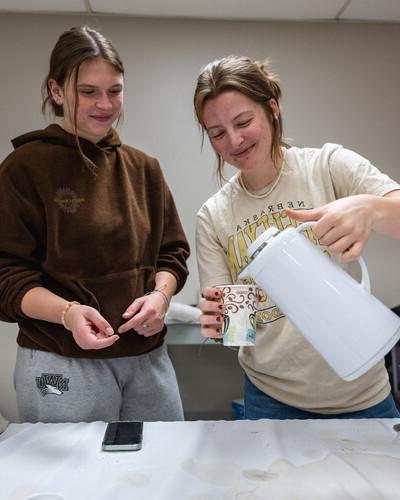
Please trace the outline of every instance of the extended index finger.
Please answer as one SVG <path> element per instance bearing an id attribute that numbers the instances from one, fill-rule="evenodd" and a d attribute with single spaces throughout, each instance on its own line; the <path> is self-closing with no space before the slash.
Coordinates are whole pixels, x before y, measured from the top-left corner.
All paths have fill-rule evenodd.
<path id="1" fill-rule="evenodd" d="M 286 214 L 290 217 L 296 220 L 303 222 L 313 221 L 317 221 L 321 218 L 323 214 L 321 210 L 319 209 L 299 210 L 285 209 Z"/>

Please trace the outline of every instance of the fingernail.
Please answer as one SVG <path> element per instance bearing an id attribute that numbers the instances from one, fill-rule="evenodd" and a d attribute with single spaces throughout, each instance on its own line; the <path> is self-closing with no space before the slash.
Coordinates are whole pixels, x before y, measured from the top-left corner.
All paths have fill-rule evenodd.
<path id="1" fill-rule="evenodd" d="M 215 297 L 219 297 L 220 293 L 221 292 L 217 291 L 215 293 Z"/>
<path id="2" fill-rule="evenodd" d="M 105 331 L 108 335 L 113 335 L 114 331 L 113 328 L 109 327 L 107 327 Z"/>
<path id="3" fill-rule="evenodd" d="M 121 315 L 125 317 L 129 315 L 131 313 L 128 311 L 126 311 Z"/>
<path id="4" fill-rule="evenodd" d="M 216 316 L 216 321 L 219 322 L 223 321 L 222 320 L 220 316 L 218 316 L 217 318 Z"/>
<path id="5" fill-rule="evenodd" d="M 221 332 L 221 329 L 220 328 L 216 328 L 216 332 L 219 333 Z"/>
<path id="6" fill-rule="evenodd" d="M 219 304 L 218 307 L 220 310 L 224 310 L 225 307 L 224 304 Z"/>

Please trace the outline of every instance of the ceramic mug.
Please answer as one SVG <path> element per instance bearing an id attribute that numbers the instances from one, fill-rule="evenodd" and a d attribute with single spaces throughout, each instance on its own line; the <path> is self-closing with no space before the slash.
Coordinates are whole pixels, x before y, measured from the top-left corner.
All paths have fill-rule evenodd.
<path id="1" fill-rule="evenodd" d="M 254 346 L 256 339 L 256 316 L 260 291 L 256 285 L 246 285 L 242 284 L 236 285 L 228 285 L 221 285 L 214 287 L 221 291 L 221 297 L 225 307 L 224 321 L 222 326 L 223 344 L 227 346 Z"/>

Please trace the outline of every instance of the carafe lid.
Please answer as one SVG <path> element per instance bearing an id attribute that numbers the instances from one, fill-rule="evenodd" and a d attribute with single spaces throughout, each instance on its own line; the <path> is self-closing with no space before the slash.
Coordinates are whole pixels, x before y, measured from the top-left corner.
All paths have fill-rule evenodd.
<path id="1" fill-rule="evenodd" d="M 248 248 L 248 254 L 250 260 L 254 259 L 259 252 L 268 244 L 268 240 L 273 237 L 277 235 L 280 231 L 275 227 L 270 227 L 262 233 Z"/>

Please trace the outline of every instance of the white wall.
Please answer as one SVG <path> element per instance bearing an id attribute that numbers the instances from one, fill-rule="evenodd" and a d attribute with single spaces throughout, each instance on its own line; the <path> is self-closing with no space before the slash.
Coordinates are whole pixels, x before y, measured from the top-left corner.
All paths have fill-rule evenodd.
<path id="1" fill-rule="evenodd" d="M 202 202 L 217 189 L 213 178 L 214 157 L 207 144 L 201 153 L 200 136 L 193 116 L 192 99 L 196 76 L 201 68 L 212 59 L 234 53 L 260 58 L 271 57 L 284 89 L 283 112 L 286 136 L 296 145 L 318 146 L 326 142 L 338 142 L 361 153 L 396 180 L 400 182 L 400 166 L 398 156 L 398 120 L 400 116 L 400 74 L 398 48 L 400 44 L 400 24 L 345 24 L 185 21 L 105 17 L 1 15 L 0 20 L 0 99 L 3 123 L 0 139 L 0 157 L 4 157 L 11 149 L 9 139 L 19 134 L 46 124 L 40 113 L 40 85 L 47 71 L 49 53 L 61 31 L 77 24 L 88 23 L 101 30 L 115 43 L 125 63 L 126 73 L 125 119 L 120 131 L 123 140 L 159 158 L 173 193 L 193 251 L 190 263 L 191 277 L 177 300 L 195 304 L 199 298 L 193 246 L 195 215 Z M 390 307 L 400 303 L 398 254 L 400 243 L 375 236 L 369 244 L 365 254 L 371 277 L 374 293 Z M 11 417 L 15 416 L 15 407 L 5 392 L 11 383 L 11 375 L 3 360 L 13 360 L 14 351 L 4 339 L 14 335 L 15 328 L 0 325 L 0 411 Z"/>

